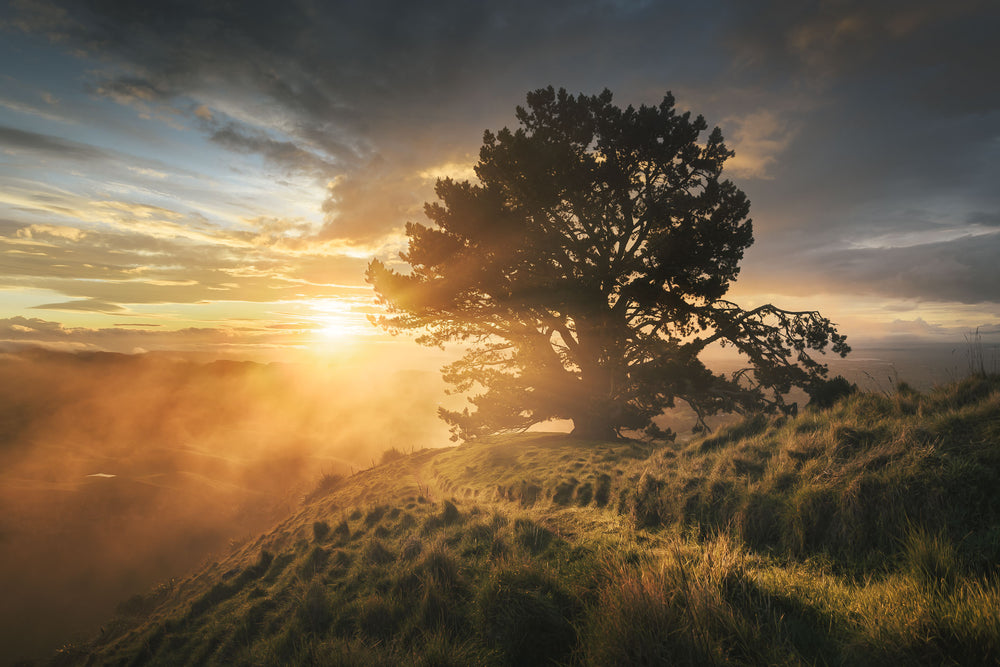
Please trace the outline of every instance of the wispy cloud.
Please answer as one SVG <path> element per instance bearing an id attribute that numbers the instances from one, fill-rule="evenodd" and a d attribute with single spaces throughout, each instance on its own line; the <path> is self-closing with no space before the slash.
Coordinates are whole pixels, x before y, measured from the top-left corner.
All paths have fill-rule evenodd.
<path id="1" fill-rule="evenodd" d="M 106 313 L 120 313 L 127 310 L 120 305 L 106 302 L 94 299 L 82 299 L 58 303 L 52 303 L 32 306 L 33 309 L 48 310 L 79 311 L 84 311 Z"/>
<path id="2" fill-rule="evenodd" d="M 22 151 L 54 156 L 64 159 L 70 159 L 79 161 L 104 160 L 111 158 L 109 153 L 96 147 L 56 136 L 21 130 L 14 127 L 0 126 L 0 146 L 6 151 L 20 152 Z"/>

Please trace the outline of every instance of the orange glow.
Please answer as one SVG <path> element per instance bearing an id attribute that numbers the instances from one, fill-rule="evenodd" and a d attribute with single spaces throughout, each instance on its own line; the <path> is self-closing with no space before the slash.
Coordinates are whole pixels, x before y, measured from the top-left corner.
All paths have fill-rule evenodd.
<path id="1" fill-rule="evenodd" d="M 340 317 L 334 316 L 326 316 L 317 319 L 318 327 L 315 331 L 321 341 L 338 342 L 354 336 L 349 327 Z"/>
<path id="2" fill-rule="evenodd" d="M 346 301 L 335 299 L 325 299 L 308 302 L 307 306 L 314 313 L 306 316 L 313 323 L 311 339 L 312 344 L 321 348 L 331 344 L 341 345 L 372 334 L 372 328 L 362 314 L 354 312 L 352 304 Z"/>

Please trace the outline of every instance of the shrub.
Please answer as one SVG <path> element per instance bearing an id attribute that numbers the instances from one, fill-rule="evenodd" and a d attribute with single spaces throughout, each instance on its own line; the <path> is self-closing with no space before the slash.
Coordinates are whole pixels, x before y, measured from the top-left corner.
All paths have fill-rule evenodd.
<path id="1" fill-rule="evenodd" d="M 523 518 L 516 518 L 514 524 L 514 529 L 515 541 L 533 554 L 537 555 L 546 549 L 552 541 L 554 534 L 549 530 L 535 522 L 529 519 Z"/>
<path id="2" fill-rule="evenodd" d="M 450 501 L 446 500 L 443 505 L 442 511 L 440 515 L 441 522 L 445 525 L 451 525 L 461 520 L 462 516 L 455 504 Z"/>
<path id="3" fill-rule="evenodd" d="M 448 551 L 440 541 L 429 550 L 423 559 L 420 566 L 422 572 L 439 587 L 446 589 L 455 588 L 459 583 L 459 567 L 454 557 Z"/>
<path id="4" fill-rule="evenodd" d="M 594 494 L 594 502 L 596 506 L 602 508 L 606 506 L 610 499 L 611 483 L 611 476 L 605 473 L 601 473 L 597 478 L 596 487 Z"/>
<path id="5" fill-rule="evenodd" d="M 321 541 L 329 535 L 330 531 L 330 527 L 328 523 L 324 521 L 314 521 L 312 528 L 315 541 Z"/>
<path id="6" fill-rule="evenodd" d="M 854 394 L 858 390 L 857 386 L 840 375 L 828 380 L 820 380 L 806 389 L 811 401 L 806 406 L 820 409 L 830 408 L 842 398 Z"/>
<path id="7" fill-rule="evenodd" d="M 558 581 L 536 570 L 502 569 L 493 575 L 478 597 L 478 603 L 481 613 L 482 632 L 491 646 L 501 654 L 506 664 L 519 665 L 547 665 L 568 659 L 576 641 L 576 635 L 572 623 L 577 611 L 577 603 Z"/>
<path id="8" fill-rule="evenodd" d="M 356 603 L 357 621 L 357 626 L 361 632 L 371 637 L 382 640 L 389 640 L 395 632 L 403 615 L 402 610 L 398 603 L 383 595 L 374 594 L 361 599 Z"/>
<path id="9" fill-rule="evenodd" d="M 401 555 L 404 560 L 412 560 L 418 556 L 419 556 L 422 551 L 423 547 L 421 540 L 416 537 L 411 537 L 404 540 L 401 550 Z"/>
<path id="10" fill-rule="evenodd" d="M 317 581 L 313 581 L 308 588 L 299 607 L 298 617 L 304 629 L 315 634 L 321 634 L 326 631 L 332 621 L 332 609 L 324 586 Z"/>
<path id="11" fill-rule="evenodd" d="M 352 555 L 348 552 L 341 549 L 335 549 L 331 554 L 329 559 L 336 567 L 343 568 L 349 567 L 353 561 Z"/>
<path id="12" fill-rule="evenodd" d="M 386 505 L 378 505 L 369 510 L 364 517 L 364 522 L 365 526 L 369 527 L 380 521 L 389 509 Z"/>
<path id="13" fill-rule="evenodd" d="M 763 414 L 758 414 L 747 418 L 736 424 L 723 428 L 716 436 L 705 438 L 701 443 L 700 448 L 702 452 L 718 449 L 741 440 L 748 439 L 765 431 L 771 423 L 771 418 Z"/>
<path id="14" fill-rule="evenodd" d="M 346 540 L 350 538 L 351 533 L 348 521 L 346 520 L 341 520 L 333 530 L 333 535 L 339 539 Z"/>
<path id="15" fill-rule="evenodd" d="M 345 479 L 343 475 L 326 473 L 322 476 L 314 489 L 303 498 L 303 503 L 308 503 L 320 498 L 324 497 L 342 485 Z"/>
<path id="16" fill-rule="evenodd" d="M 299 574 L 307 580 L 323 570 L 329 558 L 330 552 L 317 545 L 312 548 L 299 570 Z"/>
<path id="17" fill-rule="evenodd" d="M 555 489 L 552 496 L 552 502 L 561 505 L 567 505 L 571 500 L 578 481 L 572 478 L 569 480 L 558 484 Z"/>
<path id="18" fill-rule="evenodd" d="M 952 590 L 959 577 L 959 566 L 954 546 L 948 538 L 941 534 L 932 534 L 922 527 L 911 527 L 904 543 L 903 557 L 905 569 L 920 583 L 932 589 Z"/>
<path id="19" fill-rule="evenodd" d="M 395 447 L 392 447 L 383 451 L 380 458 L 380 464 L 385 464 L 405 457 L 407 455 Z"/>
<path id="20" fill-rule="evenodd" d="M 626 499 L 626 509 L 637 527 L 643 528 L 660 526 L 667 519 L 666 512 L 661 496 L 662 491 L 666 485 L 663 481 L 645 471 L 640 478 L 636 488 Z"/>
<path id="21" fill-rule="evenodd" d="M 365 548 L 364 555 L 367 562 L 376 565 L 386 564 L 392 562 L 395 558 L 394 554 L 387 548 L 381 540 L 377 539 L 372 539 Z"/>

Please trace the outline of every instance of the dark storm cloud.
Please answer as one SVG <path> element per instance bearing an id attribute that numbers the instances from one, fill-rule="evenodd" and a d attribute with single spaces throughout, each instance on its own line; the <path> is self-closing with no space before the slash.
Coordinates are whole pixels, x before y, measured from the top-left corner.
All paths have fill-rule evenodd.
<path id="1" fill-rule="evenodd" d="M 988 226 L 1000 226 L 1000 211 L 992 212 L 977 211 L 970 213 L 967 217 L 967 222 L 974 224 Z"/>
<path id="2" fill-rule="evenodd" d="M 777 244 L 748 261 L 744 275 L 750 281 L 761 281 L 752 287 L 767 290 L 766 281 L 784 285 L 785 293 L 807 296 L 819 293 L 852 293 L 932 301 L 966 303 L 1000 303 L 1000 233 L 961 236 L 947 241 L 883 247 L 810 248 L 792 243 L 783 247 Z"/>
<path id="3" fill-rule="evenodd" d="M 804 112 L 809 122 L 778 165 L 774 187 L 779 197 L 793 191 L 802 202 L 830 204 L 839 212 L 849 203 L 888 197 L 900 199 L 933 193 L 974 190 L 978 196 L 989 196 L 981 181 L 984 172 L 996 177 L 997 123 L 1000 118 L 1000 88 L 990 85 L 1000 58 L 1000 42 L 994 38 L 1000 23 L 1000 4 L 981 2 L 892 2 L 870 3 L 848 1 L 822 4 L 783 2 L 741 4 L 745 24 L 732 35 L 742 58 L 745 78 L 760 81 L 766 94 L 795 89 L 807 93 Z"/>
<path id="4" fill-rule="evenodd" d="M 868 290 L 894 296 L 965 303 L 1000 302 L 1000 262 L 1000 234 L 964 237 L 950 242 L 925 244 L 913 247 L 881 248 L 845 251 L 832 255 L 830 261 L 838 267 L 837 275 L 845 277 L 859 291 Z"/>
<path id="5" fill-rule="evenodd" d="M 957 0 L 948 4 L 926 0 L 885 0 L 875 3 L 858 0 L 843 0 L 836 2 L 800 2 L 796 0 L 771 0 L 757 3 L 733 3 L 734 20 L 729 33 L 738 66 L 775 85 L 784 82 L 817 88 L 847 84 L 868 85 L 873 81 L 919 101 L 934 99 L 943 107 L 973 109 L 994 109 L 1000 95 L 996 90 L 987 90 L 981 75 L 989 73 L 1000 49 L 993 36 L 1000 9 L 989 0 Z"/>
<path id="6" fill-rule="evenodd" d="M 675 49 L 707 30 L 707 23 L 693 30 L 678 7 L 626 2 L 472 3 L 457 0 L 431 4 L 387 2 L 343 3 L 285 2 L 278 9 L 271 3 L 176 2 L 172 3 L 93 2 L 22 2 L 15 24 L 24 31 L 47 34 L 54 42 L 82 49 L 124 68 L 125 74 L 107 76 L 94 89 L 124 103 L 168 103 L 171 97 L 213 98 L 238 107 L 282 116 L 281 129 L 288 138 L 267 137 L 247 126 L 205 124 L 213 140 L 233 150 L 257 152 L 296 171 L 309 169 L 344 178 L 325 206 L 331 216 L 324 237 L 370 239 L 400 226 L 412 204 L 405 195 L 397 206 L 374 206 L 353 197 L 358 188 L 377 193 L 412 187 L 413 171 L 458 151 L 473 153 L 484 126 L 510 122 L 513 105 L 523 101 L 524 90 L 552 83 L 597 90 L 614 82 L 612 73 L 624 60 L 637 78 L 656 70 L 658 78 L 682 65 L 646 57 L 640 44 L 670 42 Z M 703 58 L 683 65 L 689 71 L 718 65 Z M 358 168 L 377 180 L 358 184 Z M 666 90 L 656 82 L 657 96 Z M 577 69 L 585 61 L 593 67 Z"/>
<path id="7" fill-rule="evenodd" d="M 302 172 L 317 175 L 334 173 L 335 166 L 310 151 L 306 150 L 289 141 L 278 141 L 262 133 L 241 129 L 230 123 L 214 131 L 211 135 L 211 140 L 220 145 L 237 152 L 260 154 L 268 161 L 292 173 Z"/>

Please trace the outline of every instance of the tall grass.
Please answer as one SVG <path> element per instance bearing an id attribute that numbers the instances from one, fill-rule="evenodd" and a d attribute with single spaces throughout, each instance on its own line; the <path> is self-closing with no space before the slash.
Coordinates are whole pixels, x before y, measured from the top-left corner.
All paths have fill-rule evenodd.
<path id="1" fill-rule="evenodd" d="M 68 664 L 247 664 L 718 665 L 997 664 L 1000 652 L 1000 379 L 983 375 L 923 394 L 901 384 L 895 393 L 849 394 L 822 410 L 808 410 L 795 419 L 758 418 L 690 443 L 581 445 L 562 439 L 529 435 L 398 458 L 338 482 L 267 534 L 234 547 L 234 552 L 196 575 L 125 603 L 106 634 L 89 645 L 67 646 L 58 659 Z"/>

